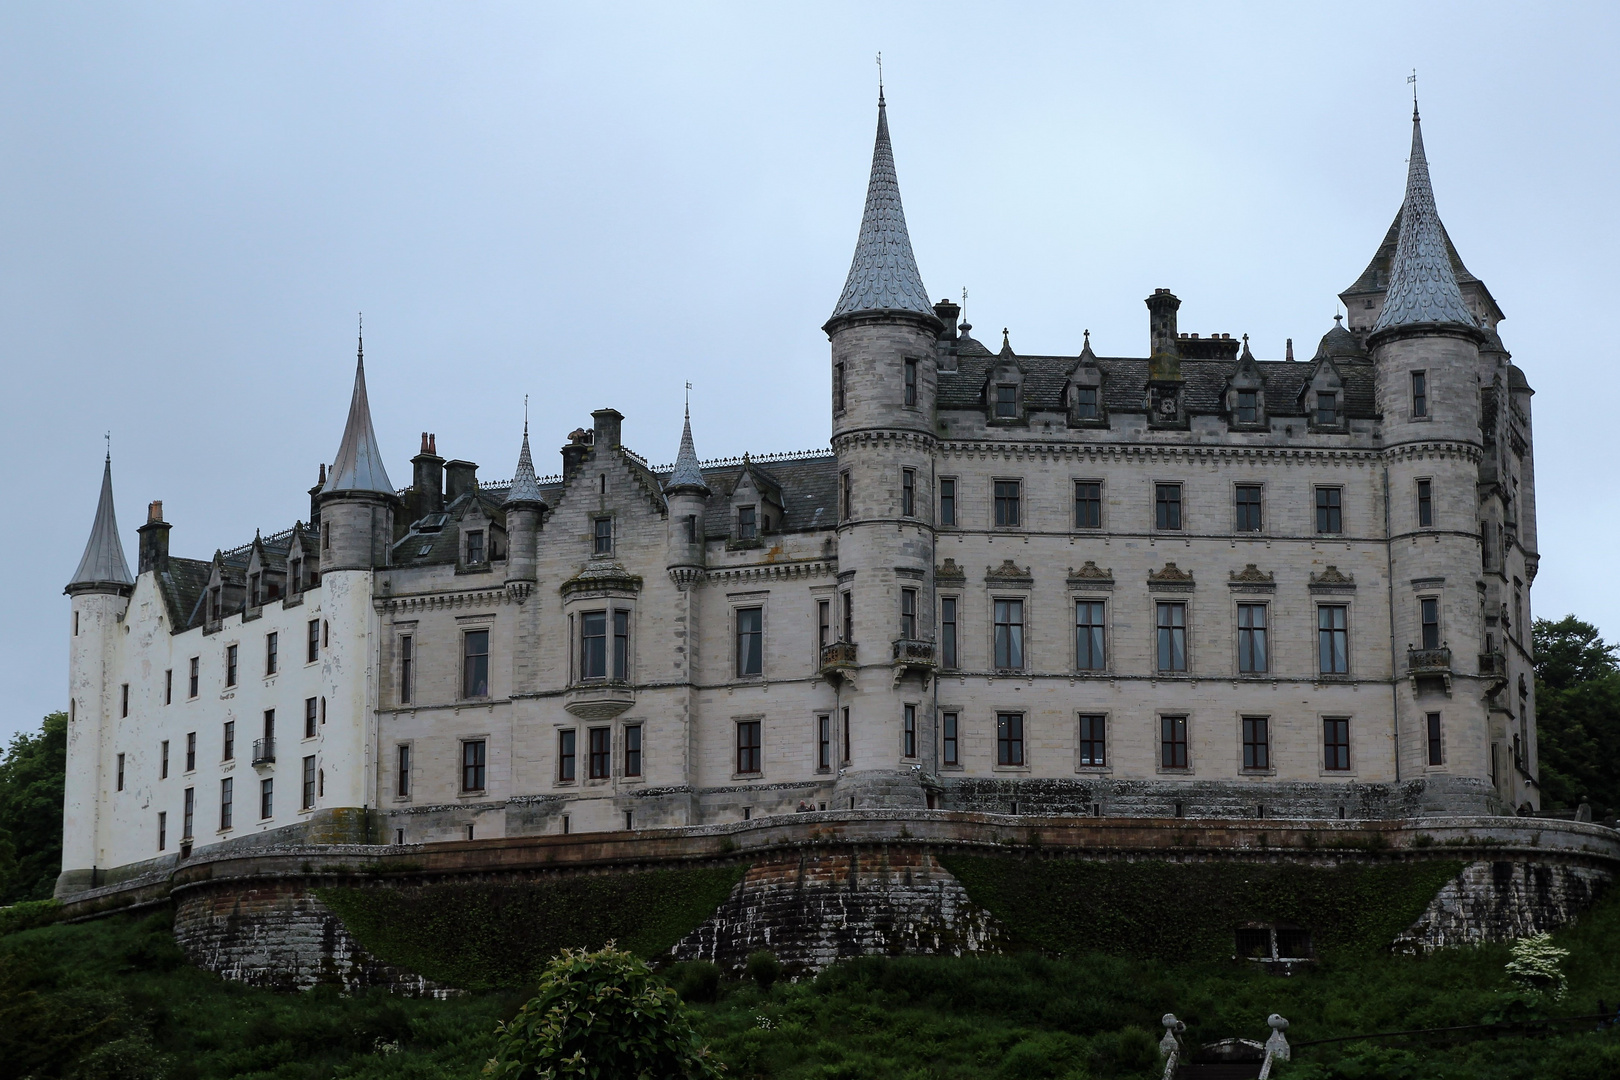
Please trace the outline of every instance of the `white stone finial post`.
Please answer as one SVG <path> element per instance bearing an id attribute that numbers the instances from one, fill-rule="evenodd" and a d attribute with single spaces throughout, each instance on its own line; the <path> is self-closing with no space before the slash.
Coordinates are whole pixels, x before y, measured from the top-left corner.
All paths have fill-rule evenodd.
<path id="1" fill-rule="evenodd" d="M 1291 1050 L 1284 1033 L 1289 1026 L 1289 1022 L 1277 1013 L 1269 1015 L 1267 1021 L 1272 1031 L 1265 1045 L 1265 1056 L 1259 1076 L 1261 1080 L 1269 1080 L 1274 1062 L 1280 1060 L 1291 1060 Z"/>
<path id="2" fill-rule="evenodd" d="M 1173 1013 L 1165 1013 L 1162 1018 L 1165 1033 L 1159 1044 L 1160 1054 L 1166 1058 L 1164 1075 L 1165 1080 L 1171 1080 L 1176 1073 L 1181 1046 L 1179 1036 L 1185 1029 L 1185 1023 L 1177 1019 Z"/>

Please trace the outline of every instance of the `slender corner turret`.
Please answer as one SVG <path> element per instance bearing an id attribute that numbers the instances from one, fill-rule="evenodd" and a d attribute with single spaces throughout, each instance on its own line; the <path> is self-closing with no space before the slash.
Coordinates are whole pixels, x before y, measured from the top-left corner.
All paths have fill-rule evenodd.
<path id="1" fill-rule="evenodd" d="M 321 565 L 323 573 L 331 570 L 370 569 L 386 565 L 393 536 L 393 514 L 400 501 L 388 477 L 370 416 L 365 376 L 362 339 L 357 351 L 357 366 L 351 405 L 339 450 L 318 496 L 322 537 Z"/>
<path id="2" fill-rule="evenodd" d="M 536 581 L 538 538 L 545 506 L 534 470 L 530 447 L 527 421 L 525 421 L 520 454 L 512 483 L 504 505 L 509 542 L 506 582 L 509 586 L 519 582 L 530 583 Z"/>
<path id="3" fill-rule="evenodd" d="M 702 475 L 695 449 L 688 406 L 686 412 L 681 441 L 675 465 L 664 487 L 664 493 L 669 510 L 667 521 L 667 569 L 676 583 L 684 588 L 701 572 L 705 564 L 705 529 L 704 510 L 710 491 Z"/>

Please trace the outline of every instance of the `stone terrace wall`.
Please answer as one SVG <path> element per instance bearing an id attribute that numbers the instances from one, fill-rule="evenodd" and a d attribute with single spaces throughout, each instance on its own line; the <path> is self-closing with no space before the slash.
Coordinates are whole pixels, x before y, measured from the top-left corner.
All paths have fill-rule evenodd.
<path id="1" fill-rule="evenodd" d="M 1512 940 L 1562 927 L 1587 908 L 1613 878 L 1606 868 L 1560 862 L 1499 860 L 1471 862 L 1457 878 L 1443 887 L 1420 918 L 1394 942 L 1397 949 L 1409 952 L 1427 952 L 1453 946 Z"/>

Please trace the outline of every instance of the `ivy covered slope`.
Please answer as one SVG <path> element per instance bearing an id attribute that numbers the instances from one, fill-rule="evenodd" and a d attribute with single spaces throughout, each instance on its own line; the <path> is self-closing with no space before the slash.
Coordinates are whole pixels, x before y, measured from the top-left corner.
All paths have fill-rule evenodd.
<path id="1" fill-rule="evenodd" d="M 564 877 L 518 883 L 466 883 L 422 886 L 394 885 L 322 888 L 316 895 L 340 917 L 359 943 L 378 959 L 450 986 L 476 990 L 518 986 L 532 981 L 538 971 L 565 947 L 599 947 L 609 941 L 649 960 L 665 952 L 710 915 L 744 875 L 747 866 L 721 866 Z"/>
<path id="2" fill-rule="evenodd" d="M 1072 955 L 1090 952 L 1180 960 L 1216 960 L 1233 955 L 1233 928 L 1252 921 L 1310 929 L 1316 953 L 1326 956 L 1383 949 L 1419 916 L 1441 887 L 1461 871 L 1462 862 L 1446 860 L 1327 867 L 1291 863 L 1115 861 L 946 854 L 940 860 L 963 883 L 971 898 L 989 910 L 1012 935 L 1014 947 Z"/>

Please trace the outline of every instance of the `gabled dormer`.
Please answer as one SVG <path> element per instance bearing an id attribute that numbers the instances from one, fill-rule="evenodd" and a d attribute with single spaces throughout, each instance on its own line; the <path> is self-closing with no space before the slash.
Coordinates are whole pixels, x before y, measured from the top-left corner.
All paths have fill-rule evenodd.
<path id="1" fill-rule="evenodd" d="M 1247 334 L 1243 338 L 1243 346 L 1237 365 L 1227 383 L 1223 397 L 1223 404 L 1232 430 L 1264 430 L 1268 424 L 1265 399 L 1265 380 L 1249 347 Z"/>
<path id="2" fill-rule="evenodd" d="M 282 597 L 285 579 L 285 561 L 276 553 L 268 549 L 260 535 L 257 532 L 250 548 L 245 573 L 245 592 L 244 603 L 246 608 L 255 609 Z"/>
<path id="3" fill-rule="evenodd" d="M 285 592 L 291 598 L 309 589 L 316 587 L 319 582 L 319 543 L 314 533 L 301 522 L 296 522 L 289 537 L 286 559 Z"/>
<path id="4" fill-rule="evenodd" d="M 457 572 L 481 572 L 489 570 L 494 562 L 504 560 L 506 553 L 505 528 L 485 508 L 475 491 L 472 497 L 466 500 L 458 521 Z"/>
<path id="5" fill-rule="evenodd" d="M 994 426 L 1021 425 L 1027 423 L 1026 381 L 1027 371 L 1011 349 L 1007 331 L 1004 327 L 1002 349 L 988 371 L 983 393 L 987 422 Z"/>
<path id="6" fill-rule="evenodd" d="M 750 546 L 762 544 L 764 536 L 779 529 L 784 510 L 784 500 L 781 486 L 776 480 L 753 463 L 745 455 L 742 469 L 730 494 L 728 542 L 731 546 Z"/>
<path id="7" fill-rule="evenodd" d="M 1108 423 L 1104 392 L 1105 376 L 1089 343 L 1089 330 L 1086 329 L 1082 353 L 1068 375 L 1063 396 L 1070 425 L 1078 427 L 1106 427 Z"/>
<path id="8" fill-rule="evenodd" d="M 1313 431 L 1337 432 L 1346 430 L 1345 397 L 1344 380 L 1334 360 L 1328 356 L 1317 359 L 1300 395 L 1300 405 L 1306 411 L 1309 429 Z"/>
<path id="9" fill-rule="evenodd" d="M 211 563 L 208 579 L 198 603 L 201 607 L 200 618 L 194 618 L 193 623 L 201 623 L 210 631 L 218 630 L 225 616 L 242 613 L 244 607 L 245 583 L 242 570 L 229 564 L 221 551 L 216 550 Z"/>

